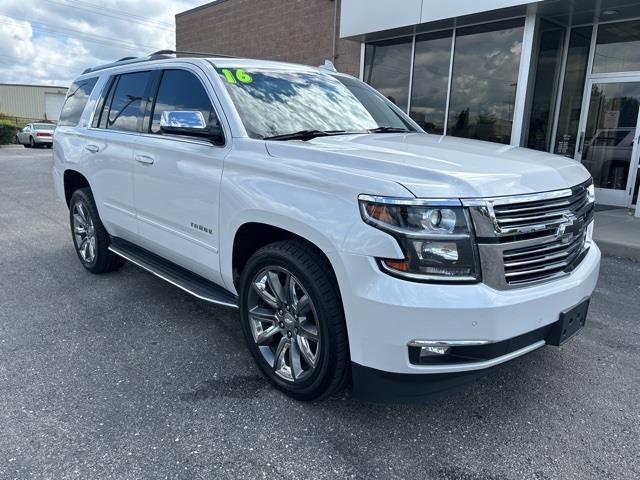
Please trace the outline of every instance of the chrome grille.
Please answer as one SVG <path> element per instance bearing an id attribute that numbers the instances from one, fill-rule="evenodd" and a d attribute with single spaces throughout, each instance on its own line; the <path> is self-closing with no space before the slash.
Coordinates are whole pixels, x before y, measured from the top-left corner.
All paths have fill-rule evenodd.
<path id="1" fill-rule="evenodd" d="M 491 205 L 497 233 L 501 235 L 516 235 L 553 229 L 570 220 L 576 220 L 585 214 L 585 209 L 589 204 L 588 195 L 586 187 L 581 185 L 575 188 L 553 192 L 548 192 L 548 198 L 540 199 L 544 194 L 531 196 L 513 197 L 491 200 Z"/>
<path id="2" fill-rule="evenodd" d="M 545 227 L 565 222 L 568 215 L 579 217 L 582 211 L 588 202 L 586 189 L 581 189 L 572 193 L 566 197 L 554 198 L 550 200 L 518 203 L 510 203 L 503 205 L 494 205 L 493 209 L 498 227 L 503 232 L 515 229 L 520 231 L 524 228 L 540 226 Z"/>
<path id="3" fill-rule="evenodd" d="M 580 255 L 585 244 L 586 230 L 583 229 L 582 234 L 569 240 L 561 239 L 520 249 L 508 250 L 503 251 L 505 278 L 508 284 L 514 285 L 536 281 L 552 277 L 564 272 Z"/>
<path id="4" fill-rule="evenodd" d="M 498 289 L 515 288 L 553 279 L 567 274 L 579 265 L 588 250 L 587 239 L 587 229 L 593 217 L 594 203 L 588 192 L 590 181 L 572 188 L 530 195 L 521 195 L 484 199 L 463 200 L 463 204 L 469 207 L 473 221 L 479 250 L 484 282 Z"/>

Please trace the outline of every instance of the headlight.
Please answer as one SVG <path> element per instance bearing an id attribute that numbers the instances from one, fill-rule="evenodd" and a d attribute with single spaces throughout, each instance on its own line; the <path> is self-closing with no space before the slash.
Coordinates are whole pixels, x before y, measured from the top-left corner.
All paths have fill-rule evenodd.
<path id="1" fill-rule="evenodd" d="M 397 240 L 406 257 L 401 260 L 379 259 L 381 267 L 390 274 L 413 280 L 423 281 L 476 282 L 480 280 L 480 269 L 478 263 L 478 257 L 468 213 L 461 205 L 459 201 L 442 200 L 436 201 L 405 199 L 361 195 L 359 199 L 361 215 L 365 222 L 394 236 Z"/>

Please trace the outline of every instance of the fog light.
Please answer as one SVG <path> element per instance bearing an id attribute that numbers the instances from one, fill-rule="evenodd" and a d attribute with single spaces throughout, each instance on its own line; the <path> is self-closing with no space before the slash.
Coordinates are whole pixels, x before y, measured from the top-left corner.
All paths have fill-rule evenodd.
<path id="1" fill-rule="evenodd" d="M 449 353 L 451 347 L 441 346 L 422 346 L 420 352 L 420 357 L 437 357 L 445 355 Z"/>

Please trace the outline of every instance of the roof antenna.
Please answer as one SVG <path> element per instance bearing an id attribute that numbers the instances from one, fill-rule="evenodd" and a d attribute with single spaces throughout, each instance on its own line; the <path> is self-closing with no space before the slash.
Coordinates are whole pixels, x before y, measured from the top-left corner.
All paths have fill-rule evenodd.
<path id="1" fill-rule="evenodd" d="M 319 66 L 319 68 L 327 70 L 333 72 L 337 73 L 337 70 L 334 65 L 333 62 L 327 59 L 326 59 L 323 65 Z"/>

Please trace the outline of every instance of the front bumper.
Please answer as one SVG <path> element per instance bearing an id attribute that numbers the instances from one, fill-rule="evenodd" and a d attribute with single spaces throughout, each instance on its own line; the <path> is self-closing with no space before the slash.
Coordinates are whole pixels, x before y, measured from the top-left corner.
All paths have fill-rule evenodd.
<path id="1" fill-rule="evenodd" d="M 514 338 L 552 324 L 558 320 L 560 312 L 577 304 L 593 292 L 599 274 L 600 252 L 594 242 L 580 265 L 570 275 L 539 285 L 507 290 L 497 290 L 481 283 L 469 285 L 443 285 L 416 283 L 392 277 L 380 271 L 373 258 L 343 253 L 328 254 L 338 277 L 347 321 L 351 358 L 354 365 L 354 383 L 363 376 L 357 372 L 360 367 L 376 371 L 386 378 L 391 374 L 424 376 L 434 379 L 441 374 L 459 374 L 472 371 L 478 372 L 532 351 L 525 348 L 497 358 L 481 362 L 429 365 L 416 365 L 410 362 L 408 343 L 415 339 L 439 341 L 481 341 L 495 343 Z"/>

